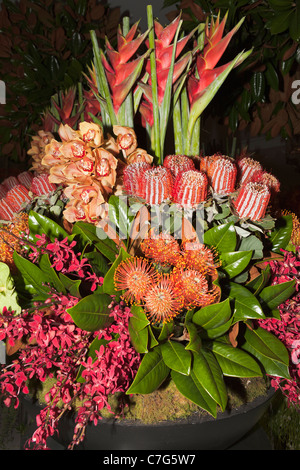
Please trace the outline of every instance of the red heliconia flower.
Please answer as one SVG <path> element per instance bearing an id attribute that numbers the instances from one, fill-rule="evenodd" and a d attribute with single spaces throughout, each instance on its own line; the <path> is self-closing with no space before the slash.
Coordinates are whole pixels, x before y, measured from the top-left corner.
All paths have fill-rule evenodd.
<path id="1" fill-rule="evenodd" d="M 177 176 L 179 172 L 184 171 L 193 170 L 195 169 L 195 165 L 192 159 L 187 156 L 183 155 L 167 155 L 164 160 L 163 165 L 164 167 L 169 168 L 169 169 L 175 178 Z"/>
<path id="2" fill-rule="evenodd" d="M 148 238 L 143 239 L 140 245 L 144 255 L 148 258 L 152 259 L 153 262 L 162 264 L 163 265 L 173 265 L 177 263 L 181 256 L 180 246 L 177 240 L 171 235 L 167 233 L 162 232 L 157 235 L 150 232 Z"/>
<path id="3" fill-rule="evenodd" d="M 235 162 L 231 159 L 227 157 L 223 156 L 213 162 L 210 169 L 211 173 L 211 185 L 214 192 L 221 195 L 232 193 L 235 189 L 236 178 L 237 174 L 237 168 Z"/>
<path id="4" fill-rule="evenodd" d="M 144 297 L 144 305 L 147 316 L 153 324 L 158 323 L 167 323 L 180 313 L 184 305 L 184 301 L 181 290 L 177 289 L 169 274 L 163 274 L 157 284 L 148 289 Z"/>
<path id="5" fill-rule="evenodd" d="M 23 206 L 30 202 L 30 198 L 29 193 L 26 187 L 20 184 L 19 184 L 15 186 L 10 190 L 9 190 L 6 196 L 6 199 L 15 212 L 19 212 Z"/>
<path id="6" fill-rule="evenodd" d="M 52 192 L 56 190 L 57 186 L 49 181 L 49 176 L 46 174 L 42 174 L 33 178 L 32 183 L 30 189 L 33 193 L 33 194 L 37 196 L 48 195 Z"/>
<path id="7" fill-rule="evenodd" d="M 120 263 L 115 272 L 114 277 L 114 283 L 117 290 L 124 291 L 123 298 L 128 302 L 140 302 L 152 286 L 156 284 L 159 276 L 157 271 L 149 261 L 142 258 L 134 257 L 132 258 L 128 258 Z"/>
<path id="8" fill-rule="evenodd" d="M 238 174 L 238 176 L 237 174 L 239 184 L 241 185 L 245 184 L 250 181 L 254 174 L 258 171 L 262 171 L 263 169 L 260 163 L 257 161 L 249 157 L 244 157 L 242 158 L 237 160 Z"/>
<path id="9" fill-rule="evenodd" d="M 237 197 L 234 203 L 235 208 L 240 218 L 248 218 L 254 221 L 260 220 L 264 217 L 269 203 L 270 197 L 270 192 L 266 184 L 256 183 L 249 182 L 249 183 L 243 185 L 240 189 Z"/>
<path id="10" fill-rule="evenodd" d="M 47 115 L 49 120 L 49 116 L 56 124 L 60 125 L 61 123 L 69 125 L 72 129 L 76 124 L 80 118 L 82 110 L 82 106 L 81 108 L 76 110 L 76 113 L 73 112 L 76 101 L 76 87 L 72 87 L 65 92 L 60 92 L 59 96 L 60 100 L 60 105 L 53 98 L 52 101 L 53 106 L 56 108 L 60 119 L 57 119 L 52 113 Z"/>
<path id="11" fill-rule="evenodd" d="M 223 38 L 222 38 L 227 17 L 227 13 L 220 24 L 218 16 L 215 22 L 212 18 L 210 28 L 207 19 L 205 35 L 205 43 L 203 51 L 198 55 L 196 63 L 197 76 L 194 74 L 189 76 L 188 83 L 188 92 L 191 105 L 197 102 L 205 92 L 207 88 L 230 64 L 230 62 L 216 68 L 215 67 L 224 53 L 232 37 L 238 29 L 240 27 L 241 21 Z"/>
<path id="12" fill-rule="evenodd" d="M 145 191 L 144 193 L 146 202 L 151 205 L 158 205 L 165 201 L 170 200 L 172 196 L 173 184 L 173 178 L 171 173 L 166 167 L 158 166 L 147 170 L 144 172 L 141 178 L 144 185 Z"/>
<path id="13" fill-rule="evenodd" d="M 155 42 L 156 70 L 157 82 L 158 102 L 159 106 L 161 105 L 164 97 L 168 75 L 172 60 L 173 44 L 172 42 L 176 33 L 180 20 L 180 15 L 164 28 L 158 21 L 154 21 L 154 28 L 156 37 Z M 191 56 L 191 52 L 184 54 L 180 59 L 178 58 L 193 33 L 191 33 L 177 42 L 176 49 L 175 59 L 178 59 L 177 62 L 175 61 L 172 81 L 173 85 L 178 79 L 186 68 Z M 145 120 L 149 123 L 150 126 L 153 126 L 153 113 L 152 98 L 151 77 L 146 85 L 142 83 L 138 84 L 143 88 L 145 98 L 140 107 L 140 111 Z M 146 71 L 151 74 L 150 60 L 148 58 L 146 66 Z"/>
<path id="14" fill-rule="evenodd" d="M 131 29 L 125 37 L 122 34 L 120 26 L 117 35 L 117 50 L 114 49 L 106 38 L 106 49 L 107 59 L 102 52 L 101 56 L 107 79 L 109 84 L 115 113 L 117 114 L 121 105 L 135 82 L 140 72 L 144 59 L 148 52 L 143 56 L 139 56 L 135 59 L 130 61 L 143 42 L 148 32 L 139 35 L 135 38 L 138 26 L 138 22 L 131 27 Z"/>
<path id="15" fill-rule="evenodd" d="M 129 195 L 137 196 L 138 197 L 145 198 L 145 190 L 142 176 L 145 171 L 151 168 L 151 165 L 145 162 L 135 162 L 137 163 L 132 163 L 126 166 L 123 171 L 123 182 L 125 190 Z"/>
<path id="16" fill-rule="evenodd" d="M 174 184 L 173 193 L 173 201 L 183 207 L 190 208 L 194 207 L 206 200 L 207 192 L 207 188 L 208 184 L 206 175 L 204 172 L 196 170 L 189 170 L 184 172 L 180 172 L 177 176 Z"/>

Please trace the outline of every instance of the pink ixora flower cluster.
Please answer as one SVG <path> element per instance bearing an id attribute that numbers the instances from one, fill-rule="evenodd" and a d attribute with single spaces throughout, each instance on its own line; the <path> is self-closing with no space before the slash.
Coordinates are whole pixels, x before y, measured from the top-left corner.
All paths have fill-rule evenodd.
<path id="1" fill-rule="evenodd" d="M 283 379 L 278 377 L 272 376 L 271 384 L 276 389 L 280 388 L 282 392 L 287 398 L 288 402 L 300 406 L 300 389 L 299 385 L 300 371 L 300 247 L 297 247 L 295 253 L 282 250 L 284 255 L 283 259 L 271 261 L 270 264 L 273 280 L 272 284 L 278 284 L 296 279 L 296 289 L 294 295 L 279 306 L 280 319 L 272 318 L 263 319 L 258 321 L 258 325 L 270 331 L 286 346 L 290 356 L 290 365 L 289 370 L 291 378 L 290 380 Z"/>
<path id="2" fill-rule="evenodd" d="M 139 356 L 131 345 L 128 330 L 128 324 L 130 309 L 122 304 L 111 304 L 111 316 L 114 322 L 106 329 L 93 333 L 82 330 L 76 326 L 66 310 L 77 303 L 78 299 L 70 295 L 61 295 L 53 294 L 43 306 L 37 305 L 33 312 L 26 310 L 16 316 L 5 308 L 0 319 L 0 339 L 7 341 L 10 346 L 20 348 L 18 359 L 7 366 L 3 366 L 0 375 L 0 391 L 6 396 L 5 403 L 8 407 L 15 399 L 15 407 L 18 407 L 20 393 L 28 394 L 28 380 L 33 379 L 44 382 L 47 377 L 57 379 L 46 395 L 46 405 L 36 418 L 37 428 L 28 442 L 27 447 L 37 449 L 47 449 L 47 438 L 56 434 L 59 420 L 66 411 L 70 410 L 75 400 L 80 403 L 75 420 L 74 434 L 70 449 L 83 440 L 86 427 L 90 422 L 96 424 L 101 418 L 101 410 L 105 407 L 109 408 L 108 397 L 117 392 L 125 392 L 134 378 L 140 362 Z M 89 345 L 97 338 L 104 341 L 95 352 L 96 358 L 88 357 Z M 77 381 L 78 369 L 81 368 L 84 382 Z"/>

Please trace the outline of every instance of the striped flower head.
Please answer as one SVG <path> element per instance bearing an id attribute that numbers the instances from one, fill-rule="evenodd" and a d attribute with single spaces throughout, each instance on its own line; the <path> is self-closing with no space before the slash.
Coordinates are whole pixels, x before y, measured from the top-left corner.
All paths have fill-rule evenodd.
<path id="1" fill-rule="evenodd" d="M 264 217 L 269 203 L 270 197 L 270 191 L 265 184 L 249 182 L 241 187 L 239 191 L 238 195 L 234 203 L 235 208 L 240 218 L 248 218 L 254 221 L 260 220 Z"/>
<path id="2" fill-rule="evenodd" d="M 142 183 L 144 184 L 145 194 L 145 199 L 148 204 L 153 205 L 159 205 L 165 201 L 170 200 L 172 196 L 173 182 L 173 178 L 171 172 L 166 167 L 158 166 L 145 171 L 142 176 Z"/>
<path id="3" fill-rule="evenodd" d="M 230 158 L 225 156 L 221 156 L 221 157 L 215 160 L 211 165 L 210 172 L 211 170 L 211 184 L 213 191 L 217 194 L 223 195 L 232 193 L 234 191 L 235 187 L 237 171 L 236 164 Z"/>
<path id="4" fill-rule="evenodd" d="M 169 322 L 180 313 L 184 305 L 184 301 L 181 290 L 177 289 L 171 277 L 167 274 L 163 274 L 158 282 L 148 290 L 144 298 L 144 304 L 147 316 L 153 324 L 160 323 L 167 323 Z"/>
<path id="5" fill-rule="evenodd" d="M 20 184 L 18 184 L 8 191 L 8 192 L 5 199 L 15 212 L 19 212 L 22 208 L 23 207 L 30 202 L 31 198 L 30 198 L 28 189 L 24 186 Z"/>
<path id="6" fill-rule="evenodd" d="M 151 168 L 151 164 L 144 162 L 134 162 L 136 163 L 131 163 L 124 168 L 123 173 L 123 182 L 125 190 L 129 195 L 131 195 L 143 198 L 145 197 L 145 193 L 142 175 L 143 175 L 145 171 Z"/>
<path id="7" fill-rule="evenodd" d="M 207 192 L 207 178 L 204 172 L 195 170 L 188 170 L 188 171 L 179 173 L 176 178 L 174 185 L 173 194 L 173 201 L 183 207 L 190 208 L 194 207 L 206 200 Z"/>
<path id="8" fill-rule="evenodd" d="M 128 302 L 140 302 L 151 288 L 158 280 L 158 273 L 149 261 L 145 259 L 137 257 L 129 258 L 120 263 L 120 264 L 117 268 L 114 275 L 114 281 L 116 289 L 124 291 L 123 298 Z"/>
<path id="9" fill-rule="evenodd" d="M 155 262 L 159 263 L 163 265 L 172 265 L 176 264 L 181 256 L 179 243 L 173 236 L 167 233 L 162 233 L 155 235 L 151 232 L 149 238 L 145 238 L 141 243 L 141 248 L 143 252 L 146 257 L 151 259 Z"/>
<path id="10" fill-rule="evenodd" d="M 183 155 L 169 155 L 164 158 L 163 166 L 169 169 L 175 178 L 177 176 L 179 172 L 182 172 L 195 169 L 195 166 L 193 160 L 187 156 Z"/>
<path id="11" fill-rule="evenodd" d="M 250 181 L 251 181 L 252 176 L 258 171 L 262 171 L 263 169 L 260 163 L 257 161 L 249 157 L 244 157 L 242 158 L 237 160 L 238 174 L 238 181 L 240 185 L 241 186 L 245 184 Z"/>

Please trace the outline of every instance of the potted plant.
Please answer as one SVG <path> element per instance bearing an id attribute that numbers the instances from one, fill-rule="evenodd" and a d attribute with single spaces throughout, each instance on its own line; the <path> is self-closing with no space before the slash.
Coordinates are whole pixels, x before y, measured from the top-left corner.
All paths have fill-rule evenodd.
<path id="1" fill-rule="evenodd" d="M 166 393 L 171 395 L 171 407 L 183 400 L 192 414 L 184 424 L 193 424 L 201 409 L 211 417 L 208 426 L 225 416 L 228 402 L 227 379 L 261 378 L 271 375 L 290 381 L 288 350 L 281 340 L 257 322 L 278 316 L 277 307 L 295 292 L 295 279 L 272 285 L 270 269 L 257 264 L 272 258 L 289 245 L 293 227 L 292 214 L 276 218 L 272 212 L 279 189 L 279 181 L 248 155 L 235 160 L 224 155 L 200 156 L 199 120 L 203 111 L 233 68 L 243 61 L 251 51 L 239 53 L 229 64 L 214 68 L 239 24 L 222 40 L 225 21 L 218 20 L 198 27 L 192 49 L 185 54 L 183 50 L 192 36 L 180 38 L 180 17 L 165 28 L 153 20 L 150 5 L 147 9 L 150 30 L 143 34 L 125 21 L 118 33 L 118 49 L 114 50 L 107 40 L 105 53 L 98 46 L 93 31 L 95 93 L 101 105 L 102 120 L 80 122 L 77 129 L 61 124 L 57 137 L 42 131 L 32 140 L 32 170 L 2 181 L 1 218 L 6 220 L 1 227 L 1 308 L 0 339 L 6 342 L 9 361 L 1 370 L 1 390 L 7 406 L 19 406 L 19 396 L 41 392 L 45 403 L 36 416 L 37 428 L 28 443 L 36 448 L 47 448 L 47 438 L 57 435 L 58 425 L 74 407 L 77 413 L 68 448 L 82 444 L 92 421 L 107 436 L 119 431 L 124 444 L 99 440 L 104 446 L 125 445 L 126 438 L 133 447 L 132 432 L 148 436 L 136 446 L 157 446 L 158 426 L 152 427 L 153 442 L 138 420 L 122 429 L 122 414 L 131 413 L 139 398 L 152 397 L 156 400 L 167 385 Z M 165 155 L 164 150 L 171 121 L 173 122 L 174 154 Z M 183 424 L 175 420 L 172 427 L 177 437 L 171 440 L 176 449 L 182 442 Z M 140 148 L 135 129 L 143 126 L 149 147 Z M 207 445 L 199 439 L 184 446 Z M 148 48 L 134 57 L 148 38 Z M 114 424 L 108 432 L 105 422 L 109 411 L 108 425 Z M 249 429 L 249 419 L 247 427 L 241 426 L 242 435 Z M 169 428 L 162 427 L 162 433 L 168 436 Z"/>

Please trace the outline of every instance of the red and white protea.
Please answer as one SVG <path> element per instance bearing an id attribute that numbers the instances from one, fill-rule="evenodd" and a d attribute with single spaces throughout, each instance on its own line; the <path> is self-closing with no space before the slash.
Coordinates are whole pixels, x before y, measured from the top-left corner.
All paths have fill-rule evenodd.
<path id="1" fill-rule="evenodd" d="M 211 165 L 211 184 L 213 191 L 217 194 L 228 194 L 234 191 L 235 187 L 237 172 L 237 168 L 235 164 L 232 160 L 227 157 L 221 157 L 215 160 Z"/>
<path id="2" fill-rule="evenodd" d="M 137 196 L 138 197 L 145 198 L 145 189 L 142 176 L 147 169 L 148 171 L 151 167 L 150 163 L 142 162 L 135 162 L 137 163 L 132 163 L 128 165 L 124 168 L 123 175 L 123 182 L 125 190 L 129 195 Z"/>
<path id="3" fill-rule="evenodd" d="M 271 193 L 267 185 L 261 183 L 257 183 L 249 182 L 241 187 L 239 191 L 238 195 L 234 203 L 235 208 L 240 218 L 248 218 L 254 221 L 258 221 L 264 217 L 269 203 Z"/>
<path id="4" fill-rule="evenodd" d="M 241 186 L 246 183 L 250 181 L 254 174 L 258 171 L 262 171 L 263 169 L 260 163 L 257 161 L 249 157 L 244 157 L 242 158 L 237 160 L 238 174 L 238 181 Z"/>
<path id="5" fill-rule="evenodd" d="M 49 181 L 49 176 L 46 174 L 41 174 L 33 178 L 30 189 L 34 195 L 38 196 L 49 195 L 51 192 L 56 190 L 57 186 Z"/>
<path id="6" fill-rule="evenodd" d="M 175 178 L 177 176 L 179 172 L 183 171 L 194 170 L 195 166 L 193 160 L 187 156 L 183 155 L 169 155 L 164 158 L 163 166 L 169 169 Z"/>
<path id="7" fill-rule="evenodd" d="M 173 195 L 173 201 L 183 207 L 190 208 L 194 207 L 206 200 L 208 184 L 206 173 L 196 170 L 190 170 L 188 171 L 179 173 L 176 179 L 174 184 Z"/>
<path id="8" fill-rule="evenodd" d="M 31 198 L 30 199 L 29 193 L 26 187 L 20 184 L 18 184 L 8 191 L 8 192 L 5 199 L 10 205 L 14 211 L 15 212 L 19 212 L 23 206 L 30 202 Z"/>
<path id="9" fill-rule="evenodd" d="M 158 205 L 165 201 L 172 199 L 173 182 L 173 178 L 171 173 L 166 167 L 158 166 L 145 171 L 142 176 L 142 184 L 144 184 L 144 198 L 148 204 L 153 205 Z"/>

